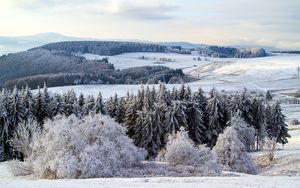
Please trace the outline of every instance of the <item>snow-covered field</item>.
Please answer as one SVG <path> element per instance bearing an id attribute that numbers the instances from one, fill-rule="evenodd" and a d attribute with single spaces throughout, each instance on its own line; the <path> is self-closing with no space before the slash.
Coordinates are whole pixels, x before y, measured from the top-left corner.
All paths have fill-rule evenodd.
<path id="1" fill-rule="evenodd" d="M 201 87 L 203 90 L 208 91 L 214 87 L 219 90 L 232 91 L 240 90 L 246 86 L 249 90 L 257 90 L 265 92 L 267 90 L 272 90 L 276 92 L 283 93 L 286 91 L 294 91 L 300 88 L 300 77 L 297 77 L 297 67 L 300 66 L 300 55 L 284 54 L 278 54 L 271 56 L 261 58 L 241 59 L 228 58 L 226 59 L 201 57 L 196 54 L 186 55 L 167 53 L 126 53 L 121 55 L 111 56 L 108 57 L 110 62 L 114 64 L 117 69 L 121 69 L 138 66 L 153 65 L 161 58 L 171 59 L 173 62 L 163 62 L 163 65 L 172 68 L 182 68 L 185 73 L 200 79 L 200 80 L 186 84 L 194 91 Z M 106 99 L 115 93 L 117 93 L 120 97 L 126 95 L 127 91 L 135 93 L 140 86 L 134 85 L 80 85 L 76 86 L 60 87 L 50 88 L 50 91 L 55 92 L 63 92 L 70 89 L 74 89 L 77 93 L 90 94 L 95 94 L 100 91 Z M 92 54 L 84 54 L 83 56 L 89 59 L 100 59 L 104 57 Z M 169 88 L 176 87 L 180 87 L 180 85 L 177 84 L 173 85 L 168 85 Z M 150 60 L 139 59 L 143 56 L 149 58 Z M 195 61 L 199 56 L 202 61 Z"/>

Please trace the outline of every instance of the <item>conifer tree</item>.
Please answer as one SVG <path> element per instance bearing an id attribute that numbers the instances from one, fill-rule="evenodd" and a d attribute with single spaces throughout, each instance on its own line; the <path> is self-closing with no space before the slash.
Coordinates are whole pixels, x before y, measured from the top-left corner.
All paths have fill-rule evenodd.
<path id="1" fill-rule="evenodd" d="M 184 127 L 187 131 L 188 129 L 188 125 L 187 123 L 185 111 L 186 111 L 186 104 L 183 102 L 177 101 L 173 101 L 171 106 L 168 107 L 166 111 L 165 118 L 165 128 L 167 133 L 173 134 L 181 128 L 179 127 Z"/>
<path id="2" fill-rule="evenodd" d="M 55 94 L 50 104 L 50 106 L 51 118 L 52 118 L 57 115 L 65 115 L 66 113 L 65 109 L 65 104 L 63 99 L 61 95 L 57 94 Z"/>
<path id="3" fill-rule="evenodd" d="M 47 106 L 45 106 L 45 102 L 42 100 L 46 99 L 43 97 L 43 94 L 40 88 L 38 86 L 38 90 L 37 92 L 34 96 L 33 100 L 33 104 L 34 114 L 39 125 L 42 125 L 44 121 L 44 120 L 48 114 L 46 114 L 48 111 Z"/>
<path id="4" fill-rule="evenodd" d="M 211 97 L 208 101 L 208 103 L 206 107 L 207 123 L 206 139 L 209 146 L 214 146 L 217 140 L 219 134 L 222 133 L 226 125 L 226 118 L 224 102 L 222 98 L 214 88 L 211 92 Z"/>
<path id="5" fill-rule="evenodd" d="M 136 125 L 136 121 L 138 117 L 138 113 L 137 115 L 138 109 L 138 100 L 137 102 L 136 98 L 133 98 L 129 101 L 128 102 L 125 114 L 124 122 L 124 126 L 127 128 L 128 132 L 128 135 L 131 139 L 134 134 L 135 134 L 134 127 Z"/>
<path id="6" fill-rule="evenodd" d="M 12 93 L 9 102 L 10 100 L 10 108 L 9 112 L 11 128 L 10 131 L 12 131 L 16 130 L 19 124 L 22 123 L 24 116 L 24 109 L 22 105 L 21 104 L 20 98 L 19 96 L 19 92 L 16 87 L 15 87 Z"/>
<path id="7" fill-rule="evenodd" d="M 285 117 L 282 113 L 282 110 L 280 105 L 278 102 L 272 107 L 271 112 L 271 121 L 267 128 L 267 130 L 269 137 L 274 138 L 276 138 L 278 144 L 279 143 L 284 144 L 288 143 L 287 137 L 288 138 L 292 137 L 288 134 L 288 130 L 287 125 L 285 122 Z"/>
<path id="8" fill-rule="evenodd" d="M 107 115 L 108 114 L 105 104 L 104 104 L 101 92 L 99 92 L 95 102 L 94 110 L 96 114 L 100 113 L 104 115 Z"/>
<path id="9" fill-rule="evenodd" d="M 256 139 L 256 149 L 257 151 L 260 147 L 266 135 L 265 136 L 266 128 L 266 111 L 264 103 L 260 98 L 256 97 L 257 98 L 254 98 L 252 102 L 253 104 L 253 123 L 256 133 L 255 135 Z"/>
<path id="10" fill-rule="evenodd" d="M 125 121 L 125 117 L 126 113 L 125 115 L 126 107 L 126 102 L 124 98 L 125 97 L 123 97 L 119 99 L 117 105 L 116 110 L 115 114 L 116 113 L 115 119 L 116 121 L 117 122 L 121 124 Z"/>
<path id="11" fill-rule="evenodd" d="M 89 113 L 94 113 L 95 101 L 94 97 L 91 95 L 89 95 L 86 99 L 85 103 L 83 107 L 82 114 L 84 116 L 91 114 Z"/>
<path id="12" fill-rule="evenodd" d="M 197 144 L 202 144 L 205 140 L 205 134 L 206 128 L 204 124 L 204 115 L 202 109 L 201 109 L 199 104 L 194 102 L 188 102 L 187 105 L 186 115 L 188 127 L 189 135 L 192 140 Z"/>
<path id="13" fill-rule="evenodd" d="M 23 118 L 25 123 L 28 123 L 34 120 L 35 119 L 33 105 L 33 96 L 28 86 L 28 84 L 22 91 L 20 102 L 24 109 L 24 114 Z"/>

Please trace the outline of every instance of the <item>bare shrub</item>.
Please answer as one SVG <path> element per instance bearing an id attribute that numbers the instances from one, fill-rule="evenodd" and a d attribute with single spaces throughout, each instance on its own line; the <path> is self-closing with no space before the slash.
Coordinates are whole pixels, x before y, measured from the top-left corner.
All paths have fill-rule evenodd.
<path id="1" fill-rule="evenodd" d="M 275 149 L 277 144 L 276 139 L 277 138 L 271 138 L 267 137 L 265 140 L 264 144 L 263 149 L 265 152 L 265 156 L 268 160 L 269 163 L 273 163 L 271 162 L 274 161 L 275 157 Z"/>

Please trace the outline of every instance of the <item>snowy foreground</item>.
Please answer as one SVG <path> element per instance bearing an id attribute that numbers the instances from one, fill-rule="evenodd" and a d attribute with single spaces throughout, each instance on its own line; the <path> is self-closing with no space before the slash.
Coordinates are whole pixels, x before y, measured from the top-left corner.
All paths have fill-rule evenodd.
<path id="1" fill-rule="evenodd" d="M 154 188 L 183 187 L 190 188 L 195 187 L 209 188 L 228 187 L 232 188 L 249 187 L 276 188 L 274 187 L 282 188 L 280 187 L 296 188 L 300 187 L 300 127 L 293 126 L 290 132 L 292 136 L 288 143 L 283 150 L 277 150 L 275 155 L 277 163 L 263 170 L 259 175 L 251 175 L 227 172 L 223 172 L 223 177 L 162 177 L 140 178 L 108 178 L 86 179 L 79 179 L 75 180 L 69 179 L 53 180 L 37 179 L 30 177 L 15 177 L 9 172 L 7 162 L 0 163 L 0 187 L 10 188 L 11 187 L 24 187 L 29 188 L 34 187 L 53 188 L 51 187 L 62 188 L 101 187 L 113 188 L 118 187 L 140 187 L 144 188 L 149 187 Z M 260 155 L 260 153 L 253 153 L 256 155 Z"/>

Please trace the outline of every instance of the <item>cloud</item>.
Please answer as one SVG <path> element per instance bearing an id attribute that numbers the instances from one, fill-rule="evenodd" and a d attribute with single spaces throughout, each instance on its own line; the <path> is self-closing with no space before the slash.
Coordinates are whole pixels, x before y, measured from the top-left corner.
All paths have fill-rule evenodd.
<path id="1" fill-rule="evenodd" d="M 103 9 L 105 10 L 100 11 L 100 13 L 105 14 L 116 16 L 117 16 L 121 18 L 128 18 L 140 20 L 163 20 L 174 19 L 177 17 L 172 13 L 179 8 L 179 7 L 172 5 L 161 4 L 157 5 L 129 5 L 121 4 L 118 6 L 114 5 L 112 6 L 108 6 L 108 9 Z"/>

